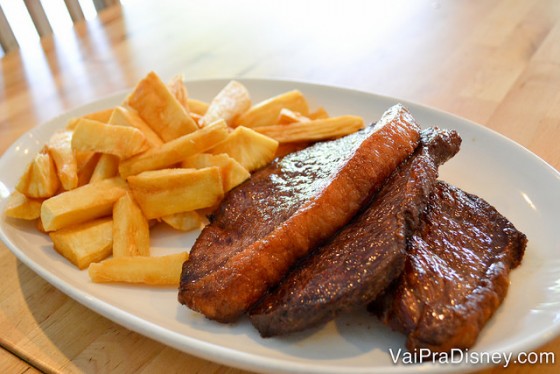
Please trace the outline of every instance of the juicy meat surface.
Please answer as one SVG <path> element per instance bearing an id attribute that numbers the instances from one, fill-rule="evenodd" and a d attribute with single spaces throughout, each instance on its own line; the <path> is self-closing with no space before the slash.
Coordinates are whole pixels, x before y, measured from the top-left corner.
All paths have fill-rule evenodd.
<path id="1" fill-rule="evenodd" d="M 383 182 L 400 163 L 413 152 L 419 142 L 419 130 L 411 114 L 401 105 L 396 105 L 387 111 L 375 126 L 369 126 L 354 134 L 332 141 L 320 143 L 277 160 L 254 174 L 251 179 L 228 193 L 210 223 L 201 233 L 190 252 L 189 260 L 184 262 L 178 298 L 180 302 L 212 319 L 222 322 L 231 322 L 237 319 L 262 296 L 267 289 L 278 283 L 291 266 L 299 259 L 349 221 L 366 201 L 378 190 Z"/>
<path id="2" fill-rule="evenodd" d="M 296 268 L 251 311 L 250 318 L 263 337 L 267 337 L 299 331 L 331 320 L 341 312 L 365 306 L 390 284 L 403 270 L 406 257 L 406 239 L 418 225 L 420 213 L 426 206 L 430 194 L 436 182 L 438 165 L 446 161 L 458 152 L 461 140 L 456 132 L 430 128 L 422 131 L 420 147 L 393 172 L 369 207 L 332 238 L 329 242 L 306 257 Z"/>
<path id="3" fill-rule="evenodd" d="M 437 182 L 419 228 L 409 240 L 407 259 L 404 272 L 387 292 L 371 306 L 385 323 L 395 329 L 407 334 L 407 348 L 411 350 L 427 348 L 435 352 L 444 352 L 456 348 L 466 349 L 473 345 L 485 324 L 504 300 L 508 287 L 510 270 L 521 263 L 527 241 L 526 237 L 495 209 L 482 199 L 443 182 Z"/>

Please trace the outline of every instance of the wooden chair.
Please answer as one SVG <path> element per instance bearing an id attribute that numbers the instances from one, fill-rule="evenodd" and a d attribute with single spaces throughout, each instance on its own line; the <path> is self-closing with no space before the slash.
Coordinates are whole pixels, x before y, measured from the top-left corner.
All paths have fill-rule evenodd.
<path id="1" fill-rule="evenodd" d="M 24 3 L 36 29 L 40 37 L 52 34 L 53 31 L 40 0 L 24 0 Z M 0 4 L 0 46 L 3 52 L 6 53 L 19 47 L 18 42 L 10 26 L 10 24 Z M 66 7 L 71 19 L 75 23 L 84 19 L 84 15 L 82 9 L 78 0 L 64 0 Z M 121 0 L 92 0 L 97 12 L 109 6 L 118 4 Z"/>

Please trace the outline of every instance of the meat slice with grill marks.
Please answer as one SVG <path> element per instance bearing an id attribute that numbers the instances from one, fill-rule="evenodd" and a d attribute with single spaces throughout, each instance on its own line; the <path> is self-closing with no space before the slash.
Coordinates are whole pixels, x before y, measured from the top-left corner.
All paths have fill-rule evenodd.
<path id="1" fill-rule="evenodd" d="M 447 352 L 454 348 L 467 349 L 474 344 L 482 328 L 501 304 L 507 292 L 510 271 L 521 263 L 527 241 L 526 237 L 493 207 L 482 199 L 443 182 L 437 182 L 419 228 L 409 240 L 407 259 L 404 272 L 382 297 L 370 306 L 386 324 L 407 335 L 407 348 L 411 350 L 427 348 L 434 352 Z"/>
<path id="2" fill-rule="evenodd" d="M 461 140 L 456 132 L 431 128 L 421 131 L 421 143 L 412 156 L 405 161 L 393 172 L 369 207 L 332 238 L 328 243 L 310 254 L 274 289 L 250 312 L 250 319 L 264 338 L 299 331 L 329 321 L 342 312 L 365 306 L 389 285 L 403 271 L 406 255 L 406 240 L 417 226 L 420 214 L 427 204 L 429 196 L 437 179 L 439 165 L 446 161 L 458 152 Z"/>
<path id="3" fill-rule="evenodd" d="M 178 298 L 181 303 L 211 319 L 223 322 L 232 322 L 246 312 L 271 287 L 277 284 L 296 261 L 347 223 L 400 163 L 413 152 L 419 142 L 419 129 L 410 113 L 401 105 L 395 105 L 384 114 L 378 123 L 351 135 L 335 140 L 321 143 L 288 155 L 255 173 L 252 178 L 229 193 L 223 201 L 209 225 L 204 229 L 192 248 L 189 259 L 183 266 Z"/>

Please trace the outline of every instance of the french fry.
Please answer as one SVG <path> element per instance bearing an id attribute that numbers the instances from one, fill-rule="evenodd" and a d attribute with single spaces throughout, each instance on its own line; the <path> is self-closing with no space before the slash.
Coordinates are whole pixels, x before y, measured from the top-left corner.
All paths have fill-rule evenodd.
<path id="1" fill-rule="evenodd" d="M 60 185 L 53 159 L 46 150 L 43 150 L 37 154 L 32 162 L 27 166 L 26 170 L 18 182 L 15 188 L 21 193 L 31 198 L 48 198 L 55 195 Z"/>
<path id="2" fill-rule="evenodd" d="M 307 116 L 309 111 L 307 101 L 303 94 L 297 90 L 292 90 L 265 100 L 256 104 L 234 121 L 234 126 L 243 126 L 251 128 L 262 126 L 273 125 L 276 121 L 282 109 L 286 108 L 299 113 L 304 116 Z"/>
<path id="3" fill-rule="evenodd" d="M 183 84 L 184 78 L 184 74 L 179 74 L 174 76 L 168 84 L 168 87 L 171 93 L 183 107 L 187 112 L 190 112 L 188 104 L 188 92 L 186 87 L 184 83 Z"/>
<path id="4" fill-rule="evenodd" d="M 199 100 L 191 98 L 188 98 L 187 103 L 188 101 L 188 105 L 191 115 L 194 113 L 200 116 L 202 116 L 207 112 L 209 105 L 209 103 Z"/>
<path id="5" fill-rule="evenodd" d="M 324 107 L 319 107 L 313 112 L 309 113 L 308 117 L 313 120 L 316 119 L 324 119 L 329 118 L 329 114 L 328 113 Z"/>
<path id="6" fill-rule="evenodd" d="M 32 220 L 36 219 L 40 217 L 40 212 L 41 208 L 42 200 L 34 199 L 29 198 L 18 191 L 16 189 L 8 198 L 7 205 L 5 209 L 5 213 L 8 217 L 21 219 L 28 220 Z"/>
<path id="7" fill-rule="evenodd" d="M 133 127 L 109 125 L 96 121 L 85 119 L 80 119 L 74 131 L 72 138 L 72 148 L 79 151 L 90 151 L 111 154 L 123 159 L 127 159 L 150 148 L 145 137 L 141 131 Z"/>
<path id="8" fill-rule="evenodd" d="M 167 169 L 152 171 L 147 171 L 131 177 L 127 179 L 134 198 L 147 219 L 158 218 L 165 216 L 212 206 L 221 200 L 224 194 L 222 184 L 220 170 L 216 167 L 201 169 Z"/>
<path id="9" fill-rule="evenodd" d="M 101 154 L 98 161 L 95 166 L 90 178 L 89 183 L 93 183 L 99 181 L 117 176 L 118 172 L 119 158 L 116 156 L 109 154 Z"/>
<path id="10" fill-rule="evenodd" d="M 205 128 L 201 129 L 168 142 L 159 147 L 151 149 L 144 153 L 121 162 L 119 166 L 119 174 L 124 178 L 138 174 L 144 171 L 160 169 L 172 166 L 195 154 L 203 152 L 213 147 L 216 143 L 226 139 L 228 132 L 227 126 L 223 120 L 216 122 Z"/>
<path id="11" fill-rule="evenodd" d="M 89 265 L 88 272 L 92 281 L 98 283 L 119 282 L 141 284 L 165 286 L 177 286 L 180 280 L 183 263 L 188 259 L 188 252 L 182 252 L 182 253 L 153 257 L 140 256 L 111 258 L 99 263 L 93 263 Z"/>
<path id="12" fill-rule="evenodd" d="M 79 187 L 73 190 L 64 192 L 48 199 L 44 201 L 41 207 L 41 218 L 45 231 L 54 231 L 69 226 L 105 216 L 110 215 L 112 211 L 113 205 L 117 200 L 127 192 L 127 185 L 121 178 L 115 177 Z"/>
<path id="13" fill-rule="evenodd" d="M 285 143 L 311 141 L 316 141 L 340 137 L 355 132 L 363 127 L 363 118 L 351 115 L 343 115 L 345 116 L 333 117 L 322 119 L 314 120 L 307 122 L 294 123 L 289 125 L 280 125 L 264 126 L 255 128 L 255 131 L 267 136 L 275 139 L 281 143 Z"/>
<path id="14" fill-rule="evenodd" d="M 215 166 L 220 168 L 224 192 L 226 192 L 237 186 L 250 177 L 250 172 L 241 165 L 241 164 L 231 157 L 224 153 L 215 155 L 211 154 L 202 153 L 190 157 L 181 163 L 182 168 L 193 168 L 198 169 Z"/>
<path id="15" fill-rule="evenodd" d="M 88 151 L 81 152 L 77 151 L 76 155 L 78 167 L 78 186 L 82 186 L 90 182 L 91 178 L 99 160 L 102 154 Z"/>
<path id="16" fill-rule="evenodd" d="M 208 152 L 214 154 L 226 153 L 237 161 L 246 169 L 251 172 L 267 164 L 273 160 L 276 151 L 278 147 L 278 142 L 271 138 L 261 134 L 251 129 L 239 125 L 234 131 L 229 134 L 225 140 L 212 148 Z"/>
<path id="17" fill-rule="evenodd" d="M 150 256 L 150 251 L 149 226 L 147 221 L 140 209 L 129 193 L 127 193 L 120 198 L 115 204 L 113 208 L 113 257 L 130 256 Z"/>
<path id="18" fill-rule="evenodd" d="M 188 212 L 183 212 L 161 217 L 162 220 L 171 227 L 177 230 L 182 231 L 189 231 L 195 229 L 199 229 L 203 226 L 207 224 L 207 219 L 202 215 L 196 211 L 190 211 Z"/>
<path id="19" fill-rule="evenodd" d="M 110 118 L 108 123 L 113 125 L 124 126 L 130 126 L 136 128 L 142 132 L 146 138 L 147 141 L 151 148 L 159 146 L 163 144 L 162 140 L 157 134 L 138 114 L 134 109 L 121 106 L 117 106 L 114 110 Z"/>
<path id="20" fill-rule="evenodd" d="M 237 117 L 249 109 L 251 105 L 251 102 L 249 94 L 246 88 L 240 83 L 236 81 L 230 81 L 216 96 L 211 102 L 205 113 L 198 123 L 204 127 L 220 119 L 225 120 L 230 125 L 232 125 Z"/>
<path id="21" fill-rule="evenodd" d="M 58 131 L 51 137 L 47 145 L 47 149 L 55 164 L 59 180 L 65 190 L 70 190 L 76 188 L 78 185 L 77 162 L 75 153 L 72 149 L 71 144 L 72 136 L 72 132 L 68 131 Z"/>
<path id="22" fill-rule="evenodd" d="M 48 234 L 53 242 L 54 249 L 66 258 L 80 269 L 88 267 L 90 263 L 100 261 L 106 258 L 111 254 L 113 238 L 112 235 L 112 228 L 113 224 L 111 218 L 103 218 L 62 229 Z"/>
<path id="23" fill-rule="evenodd" d="M 311 120 L 308 117 L 301 115 L 301 113 L 293 111 L 287 108 L 282 108 L 278 117 L 278 118 L 275 123 L 278 124 L 289 124 L 299 122 L 308 122 Z"/>
<path id="24" fill-rule="evenodd" d="M 144 79 L 139 82 L 135 89 L 127 99 L 127 104 L 136 110 L 140 116 L 159 136 L 165 143 L 194 131 L 199 128 L 196 123 L 168 89 L 168 88 L 154 72 L 150 72 Z"/>
<path id="25" fill-rule="evenodd" d="M 87 114 L 81 117 L 75 118 L 70 119 L 66 126 L 66 130 L 72 131 L 78 123 L 81 118 L 93 120 L 105 123 L 108 123 L 113 111 L 113 108 L 109 108 L 102 110 Z"/>

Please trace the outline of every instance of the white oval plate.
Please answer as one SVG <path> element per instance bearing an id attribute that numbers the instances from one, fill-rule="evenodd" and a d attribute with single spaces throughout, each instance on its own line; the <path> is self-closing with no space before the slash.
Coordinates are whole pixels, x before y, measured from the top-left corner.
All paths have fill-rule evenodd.
<path id="1" fill-rule="evenodd" d="M 259 372 L 354 373 L 375 373 L 465 371 L 482 368 L 472 363 L 463 362 L 448 365 L 420 364 L 415 365 L 393 364 L 390 353 L 404 347 L 404 337 L 382 325 L 366 312 L 343 316 L 321 328 L 282 338 L 262 339 L 246 319 L 234 325 L 223 325 L 208 320 L 178 304 L 176 290 L 120 285 L 92 284 L 86 272 L 78 270 L 55 252 L 47 236 L 36 232 L 34 225 L 6 218 L 3 214 L 0 223 L 0 235 L 10 250 L 24 263 L 53 285 L 85 306 L 130 329 L 183 351 L 230 366 Z M 510 290 L 504 303 L 482 332 L 476 345 L 471 351 L 513 353 L 532 350 L 554 337 L 560 331 L 560 232 L 556 227 L 560 221 L 560 174 L 532 153 L 500 135 L 472 122 L 416 104 L 403 102 L 423 126 L 435 125 L 458 130 L 464 140 L 460 153 L 441 169 L 441 178 L 487 200 L 527 235 L 529 242 L 522 266 L 512 272 Z M 375 121 L 389 107 L 400 100 L 362 92 L 299 82 L 249 79 L 241 81 L 248 87 L 254 102 L 295 88 L 299 89 L 309 98 L 312 109 L 322 104 L 332 115 L 355 114 L 363 116 L 366 121 Z M 114 106 L 123 99 L 123 92 L 70 111 L 26 133 L 7 150 L 0 160 L 0 208 L 3 212 L 8 193 L 13 190 L 22 170 L 55 130 L 63 128 L 69 118 Z M 198 233 L 180 234 L 157 226 L 153 235 L 154 256 L 189 249 Z M 226 84 L 227 80 L 188 81 L 188 90 L 192 97 L 209 100 Z"/>

